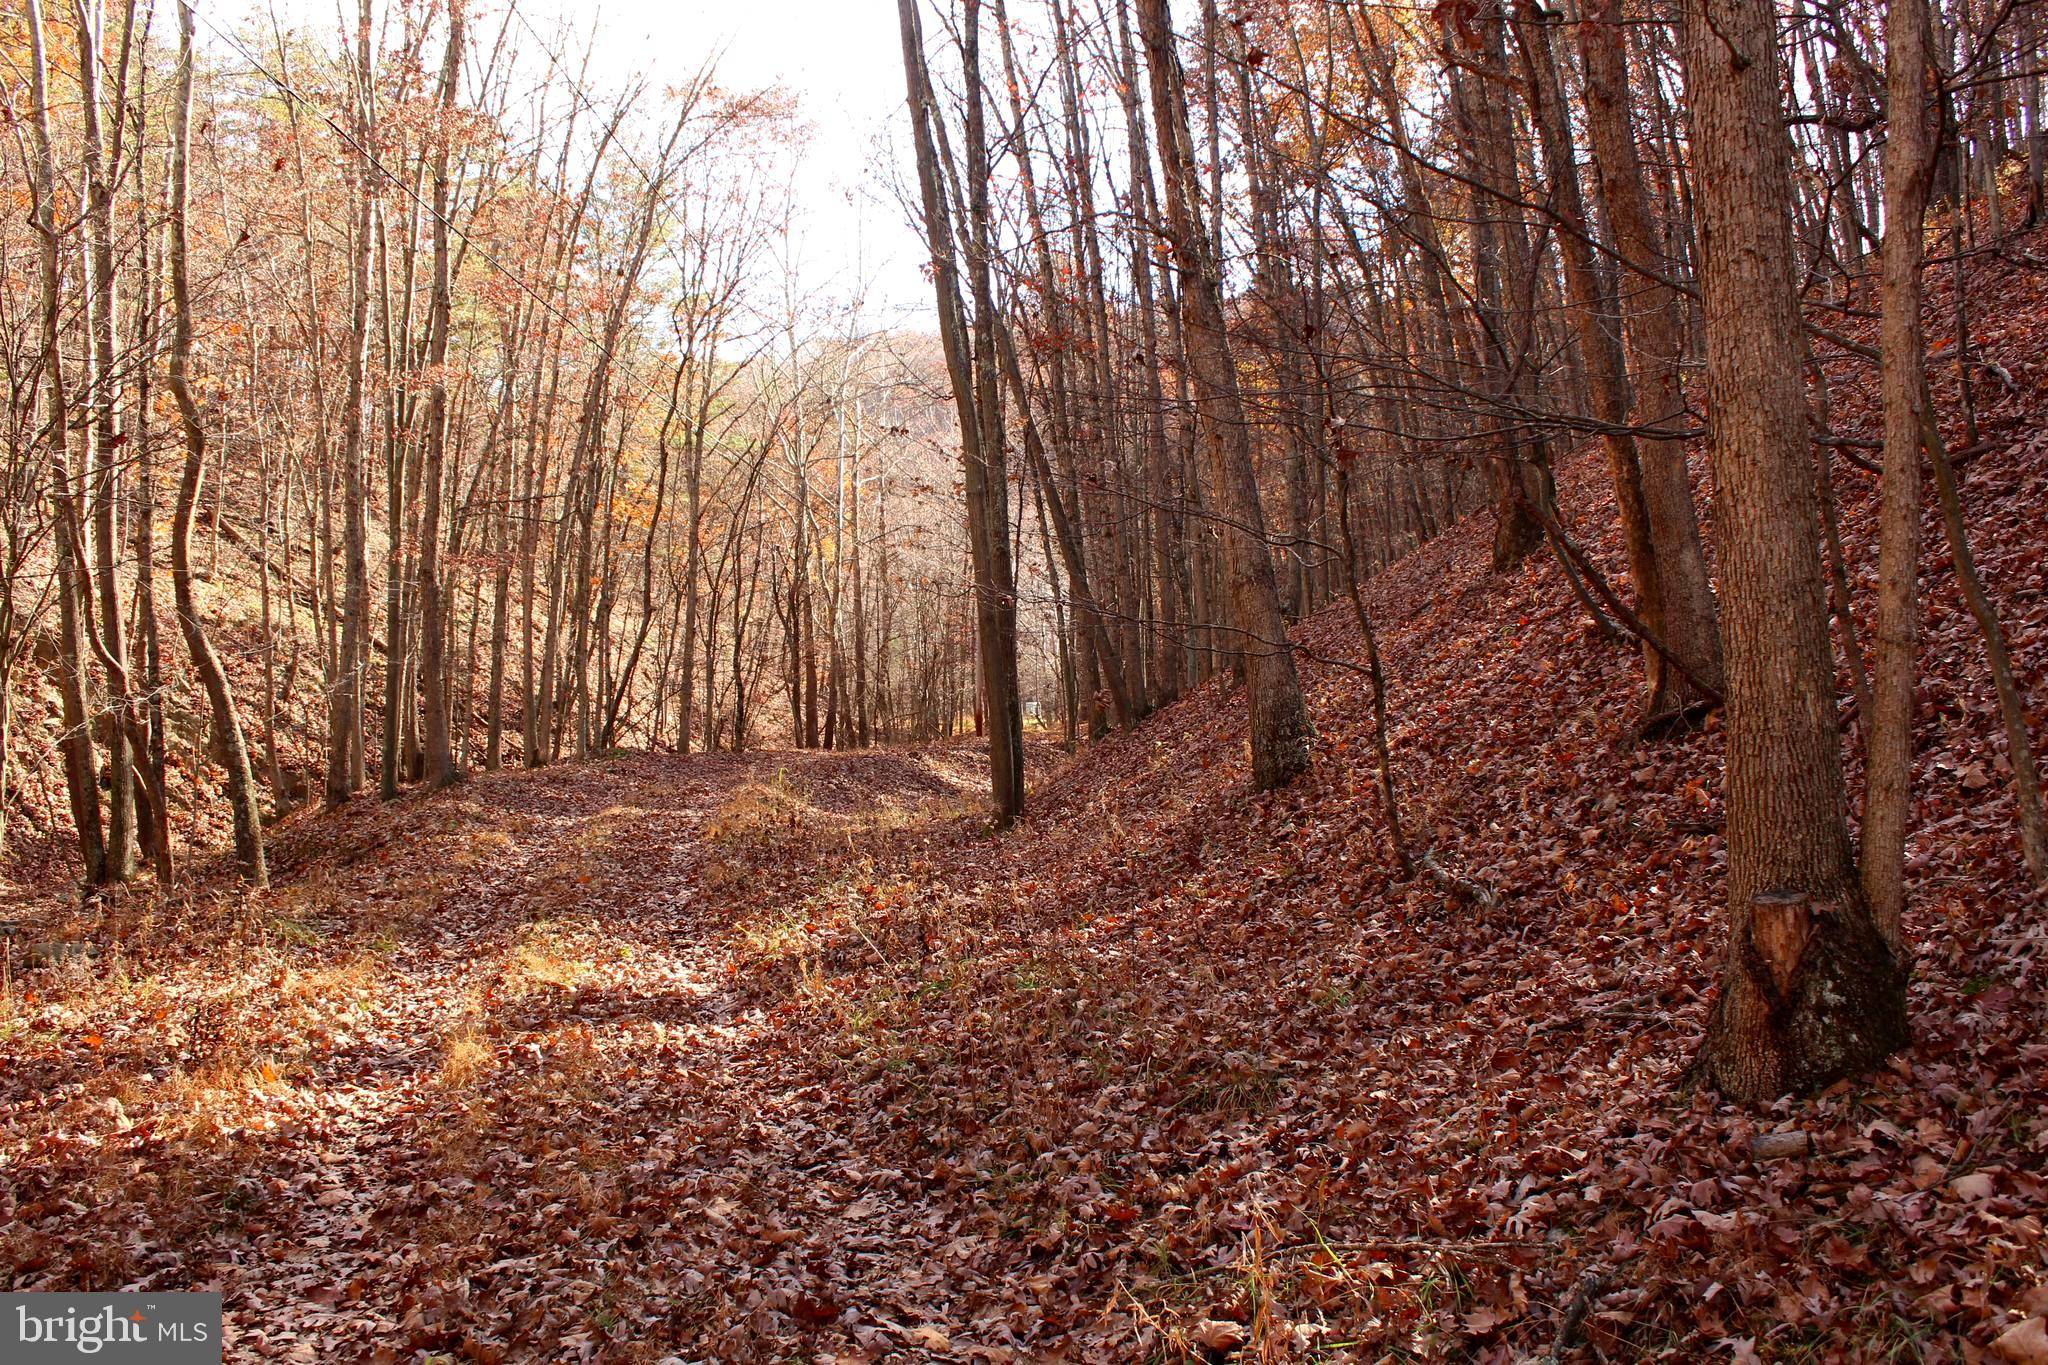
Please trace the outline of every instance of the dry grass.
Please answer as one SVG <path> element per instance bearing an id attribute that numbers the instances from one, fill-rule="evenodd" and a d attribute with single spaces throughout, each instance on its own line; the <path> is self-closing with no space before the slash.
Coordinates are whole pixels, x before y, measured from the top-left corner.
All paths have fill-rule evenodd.
<path id="1" fill-rule="evenodd" d="M 438 1078 L 443 1088 L 453 1091 L 470 1090 L 495 1071 L 497 1062 L 496 1052 L 474 1018 L 466 1016 L 449 1033 L 443 1043 L 443 1058 Z"/>
<path id="2" fill-rule="evenodd" d="M 499 996 L 515 1001 L 534 994 L 573 996 L 594 972 L 599 955 L 614 951 L 607 934 L 594 922 L 580 919 L 539 921 L 521 927 L 501 969 L 498 988 Z"/>
<path id="3" fill-rule="evenodd" d="M 769 782 L 750 781 L 742 784 L 722 802 L 704 829 L 704 839 L 714 846 L 746 846 L 763 844 L 784 833 L 795 832 L 813 809 L 808 795 L 787 773 L 780 769 Z"/>
<path id="4" fill-rule="evenodd" d="M 583 852 L 603 854 L 608 858 L 617 857 L 622 836 L 628 837 L 658 818 L 658 813 L 638 805 L 615 804 L 599 812 L 577 830 L 558 842 L 558 846 Z"/>

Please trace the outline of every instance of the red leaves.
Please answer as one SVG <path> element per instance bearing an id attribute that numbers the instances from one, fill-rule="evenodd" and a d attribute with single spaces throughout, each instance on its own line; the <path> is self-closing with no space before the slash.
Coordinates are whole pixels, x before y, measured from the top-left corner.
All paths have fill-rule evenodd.
<path id="1" fill-rule="evenodd" d="M 693 1359 L 1128 1358 L 1154 1349 L 1302 1358 L 1327 1334 L 1364 1355 L 1511 1359 L 1546 1351 L 1583 1275 L 1601 1272 L 1582 1333 L 1608 1358 L 1759 1359 L 1809 1339 L 1859 1359 L 1907 1336 L 1971 1358 L 2039 1365 L 2048 1302 L 2036 1303 L 2048 1200 L 2048 925 L 2016 895 L 1996 737 L 1956 604 L 1931 603 L 1915 980 L 1916 1046 L 1884 1076 L 1757 1115 L 1681 1089 L 1721 946 L 1720 732 L 1639 743 L 1632 724 L 1639 656 L 1588 637 L 1549 567 L 1485 574 L 1482 526 L 1461 527 L 1379 576 L 1370 589 L 1392 684 L 1392 741 L 1416 832 L 1503 895 L 1487 910 L 1390 875 L 1356 677 L 1310 664 L 1323 757 L 1291 790 L 1253 799 L 1241 776 L 1242 697 L 1212 685 L 1038 779 L 1023 827 L 993 840 L 968 820 L 900 813 L 976 783 L 976 752 L 628 759 L 479 781 L 459 795 L 291 825 L 293 919 L 320 932 L 230 969 L 195 944 L 145 966 L 155 997 L 116 997 L 75 981 L 10 998 L 19 1030 L 0 1036 L 0 1211 L 16 1286 L 221 1280 L 241 1321 L 277 1325 L 251 1356 L 310 1343 L 336 1358 L 641 1352 Z M 1998 452 L 1973 467 L 1973 511 L 2016 563 L 2037 548 L 2042 453 Z M 755 836 L 705 837 L 736 792 L 790 766 L 793 796 Z M 1561 496 L 1597 555 L 1601 471 L 1567 463 Z M 1341 611 L 1300 627 L 1316 655 L 1356 654 Z M 2023 658 L 2048 648 L 2048 613 L 2014 630 Z M 1869 509 L 1845 484 L 1844 525 L 1860 547 Z"/>
<path id="2" fill-rule="evenodd" d="M 829 1298 L 817 1297 L 807 1293 L 799 1293 L 791 1300 L 789 1308 L 790 1314 L 799 1321 L 815 1325 L 835 1320 L 843 1310 L 842 1305 Z"/>
<path id="3" fill-rule="evenodd" d="M 2048 1365 L 2048 1319 L 2035 1317 L 2026 1319 L 2006 1329 L 1992 1343 L 1992 1354 L 2010 1365 Z"/>

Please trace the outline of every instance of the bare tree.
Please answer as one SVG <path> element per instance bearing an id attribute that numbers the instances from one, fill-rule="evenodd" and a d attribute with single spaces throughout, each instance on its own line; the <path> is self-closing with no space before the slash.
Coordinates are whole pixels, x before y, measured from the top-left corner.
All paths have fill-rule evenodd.
<path id="1" fill-rule="evenodd" d="M 1138 0 L 1137 8 L 1149 75 L 1154 125 L 1160 149 L 1168 232 L 1177 269 L 1183 342 L 1195 393 L 1195 417 L 1206 477 L 1205 493 L 1224 523 L 1231 619 L 1246 661 L 1254 785 L 1263 790 L 1283 785 L 1309 766 L 1313 728 L 1299 682 L 1275 580 L 1252 461 L 1248 426 L 1224 319 L 1216 247 L 1202 221 L 1194 146 L 1189 127 L 1185 83 L 1164 0 Z"/>
<path id="2" fill-rule="evenodd" d="M 267 884 L 263 832 L 245 734 L 224 667 L 209 638 L 195 598 L 190 558 L 192 522 L 204 479 L 207 437 L 190 382 L 193 318 L 189 280 L 187 217 L 190 178 L 193 12 L 189 3 L 179 0 L 179 59 L 173 104 L 168 259 L 172 312 L 172 339 L 169 360 L 169 382 L 181 419 L 187 453 L 172 525 L 171 566 L 175 608 L 180 628 L 208 701 L 215 757 L 225 769 L 237 860 L 246 879 L 258 888 Z"/>
<path id="3" fill-rule="evenodd" d="M 969 86 L 967 121 L 968 264 L 975 310 L 971 332 L 960 290 L 957 241 L 943 183 L 935 124 L 940 114 L 930 85 L 916 0 L 899 0 L 899 16 L 925 230 L 935 283 L 942 341 L 958 414 L 969 535 L 972 553 L 982 691 L 989 718 L 991 793 L 997 823 L 1007 825 L 1021 812 L 1024 798 L 1021 711 L 1017 690 L 1015 595 L 1010 559 L 1003 430 L 989 266 L 988 174 L 979 67 L 979 5 L 968 0 L 962 32 L 963 61 Z"/>

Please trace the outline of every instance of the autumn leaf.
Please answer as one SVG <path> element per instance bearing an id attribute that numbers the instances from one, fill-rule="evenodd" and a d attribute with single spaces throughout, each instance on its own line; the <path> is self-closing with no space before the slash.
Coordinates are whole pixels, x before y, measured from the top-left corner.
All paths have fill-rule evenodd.
<path id="1" fill-rule="evenodd" d="M 2004 1330 L 1992 1342 L 1992 1352 L 2009 1365 L 2048 1365 L 2048 1319 L 2036 1317 L 2024 1320 Z"/>

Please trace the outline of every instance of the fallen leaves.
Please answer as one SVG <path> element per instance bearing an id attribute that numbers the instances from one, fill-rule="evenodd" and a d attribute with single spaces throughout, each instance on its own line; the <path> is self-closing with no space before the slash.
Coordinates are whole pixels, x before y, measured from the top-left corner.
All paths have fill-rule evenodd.
<path id="1" fill-rule="evenodd" d="M 8 1288 L 219 1285 L 242 1358 L 543 1358 L 1124 1360 L 1188 1349 L 1219 1358 L 1520 1358 L 1547 1351 L 1575 1305 L 1581 1343 L 1609 1359 L 2044 1359 L 2043 1210 L 2048 1208 L 2048 925 L 2017 879 L 1996 730 L 1966 615 L 1936 587 L 1927 619 L 1923 803 L 1914 851 L 1915 1047 L 1866 1083 L 1756 1114 L 1681 1087 L 1709 1003 L 1721 942 L 1720 730 L 1639 743 L 1630 708 L 1641 660 L 1584 632 L 1547 565 L 1486 574 L 1480 525 L 1460 526 L 1374 580 L 1410 825 L 1499 897 L 1488 906 L 1391 874 L 1356 676 L 1308 666 L 1323 753 L 1286 791 L 1254 798 L 1241 778 L 1242 701 L 1218 681 L 1037 780 L 1024 824 L 991 840 L 961 801 L 980 781 L 972 746 L 866 754 L 640 757 L 480 779 L 452 795 L 292 822 L 282 833 L 279 889 L 140 953 L 44 975 L 0 1014 L 0 1261 Z M 2037 547 L 2048 450 L 1993 452 L 1971 466 L 1969 498 L 1988 546 Z M 1601 542 L 1600 469 L 1567 462 L 1559 477 L 1585 543 Z M 2048 657 L 2048 613 L 2031 611 L 2011 631 L 2030 678 Z M 1341 610 L 1300 628 L 1317 655 L 1356 649 Z M 1845 484 L 1842 510 L 1862 579 L 1869 489 Z M 2048 312 L 2041 281 L 2013 278 L 2014 304 Z M 1838 417 L 1868 420 L 1867 396 L 1844 379 Z M 229 937 L 253 915 L 271 927 L 258 950 Z"/>
<path id="2" fill-rule="evenodd" d="M 2029 1318 L 2005 1330 L 1992 1343 L 1992 1351 L 2001 1360 L 2011 1365 L 2048 1365 L 2048 1321 L 2041 1318 Z"/>
<path id="3" fill-rule="evenodd" d="M 1249 1334 L 1244 1324 L 1226 1319 L 1205 1318 L 1194 1323 L 1187 1333 L 1191 1344 L 1207 1351 L 1220 1354 L 1234 1352 L 1246 1342 Z"/>

